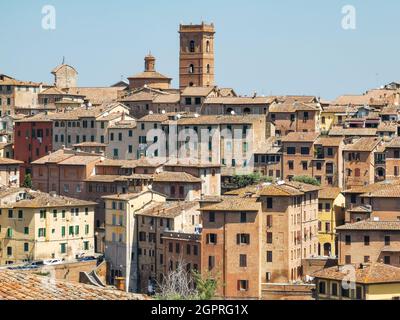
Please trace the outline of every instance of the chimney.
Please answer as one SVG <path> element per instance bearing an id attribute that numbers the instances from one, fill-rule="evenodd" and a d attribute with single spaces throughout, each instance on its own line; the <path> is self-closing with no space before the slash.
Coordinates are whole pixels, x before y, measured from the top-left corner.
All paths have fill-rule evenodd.
<path id="1" fill-rule="evenodd" d="M 123 277 L 116 277 L 115 279 L 115 283 L 116 287 L 118 290 L 126 292 L 126 285 L 125 280 L 127 280 Z"/>

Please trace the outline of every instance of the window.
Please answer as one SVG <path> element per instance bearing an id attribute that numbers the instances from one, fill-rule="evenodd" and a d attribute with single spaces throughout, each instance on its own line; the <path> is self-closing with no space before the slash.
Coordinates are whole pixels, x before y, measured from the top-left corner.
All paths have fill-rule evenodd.
<path id="1" fill-rule="evenodd" d="M 320 294 L 326 294 L 326 282 L 322 281 L 320 281 L 319 284 L 318 288 L 319 288 L 318 290 Z"/>
<path id="2" fill-rule="evenodd" d="M 83 245 L 84 243 L 84 249 L 85 251 L 89 250 L 89 241 L 84 241 Z"/>
<path id="3" fill-rule="evenodd" d="M 351 235 L 346 235 L 345 238 L 345 244 L 347 245 L 351 245 Z"/>
<path id="4" fill-rule="evenodd" d="M 310 148 L 306 147 L 302 147 L 301 150 L 301 154 L 304 155 L 309 155 L 310 151 Z"/>
<path id="5" fill-rule="evenodd" d="M 288 161 L 288 166 L 289 170 L 294 170 L 294 161 Z"/>
<path id="6" fill-rule="evenodd" d="M 305 161 L 303 161 L 301 162 L 302 166 L 303 171 L 304 170 L 308 170 L 308 163 Z"/>
<path id="7" fill-rule="evenodd" d="M 38 231 L 38 237 L 46 237 L 46 229 L 44 228 L 39 228 Z"/>
<path id="8" fill-rule="evenodd" d="M 209 64 L 207 64 L 206 70 L 207 74 L 210 74 L 211 70 L 211 68 Z"/>
<path id="9" fill-rule="evenodd" d="M 337 295 L 338 297 L 338 284 L 336 283 L 332 283 L 331 288 L 331 295 L 336 297 Z"/>
<path id="10" fill-rule="evenodd" d="M 345 258 L 345 263 L 347 264 L 351 264 L 351 255 L 346 255 Z"/>
<path id="11" fill-rule="evenodd" d="M 271 251 L 267 251 L 267 263 L 272 263 L 273 261 L 273 252 Z"/>
<path id="12" fill-rule="evenodd" d="M 238 280 L 238 291 L 248 291 L 249 285 L 249 281 L 247 280 Z"/>
<path id="13" fill-rule="evenodd" d="M 13 217 L 13 210 L 8 210 L 8 218 L 12 219 Z"/>
<path id="14" fill-rule="evenodd" d="M 385 236 L 384 238 L 385 246 L 389 246 L 391 242 L 390 236 Z"/>
<path id="15" fill-rule="evenodd" d="M 24 227 L 24 233 L 25 235 L 29 235 L 29 227 Z"/>
<path id="16" fill-rule="evenodd" d="M 273 242 L 273 233 L 271 232 L 267 232 L 267 244 L 272 244 Z"/>
<path id="17" fill-rule="evenodd" d="M 24 252 L 29 252 L 29 243 L 24 243 Z"/>
<path id="18" fill-rule="evenodd" d="M 294 147 L 287 147 L 287 154 L 291 154 L 292 155 L 296 154 L 296 148 Z"/>
<path id="19" fill-rule="evenodd" d="M 195 41 L 191 40 L 189 44 L 189 51 L 192 53 L 196 52 L 195 51 Z"/>
<path id="20" fill-rule="evenodd" d="M 329 233 L 331 230 L 331 224 L 328 222 L 326 222 L 325 225 L 325 229 L 326 233 Z"/>
<path id="21" fill-rule="evenodd" d="M 273 198 L 267 198 L 266 201 L 267 209 L 272 209 L 273 207 Z"/>
<path id="22" fill-rule="evenodd" d="M 390 256 L 384 256 L 384 264 L 390 265 L 391 261 Z"/>
<path id="23" fill-rule="evenodd" d="M 60 252 L 61 254 L 65 254 L 66 252 L 67 244 L 65 243 L 61 243 L 60 246 Z"/>
<path id="24" fill-rule="evenodd" d="M 7 254 L 8 256 L 12 256 L 12 247 L 7 247 Z"/>
<path id="25" fill-rule="evenodd" d="M 209 212 L 209 221 L 210 223 L 214 223 L 215 221 L 215 212 Z"/>
<path id="26" fill-rule="evenodd" d="M 364 236 L 364 244 L 365 246 L 369 246 L 370 244 L 370 237 L 368 236 Z"/>
<path id="27" fill-rule="evenodd" d="M 237 234 L 237 244 L 240 245 L 249 245 L 250 243 L 250 234 Z"/>
<path id="28" fill-rule="evenodd" d="M 217 243 L 217 235 L 215 234 L 207 234 L 207 244 L 211 244 L 216 245 Z"/>
<path id="29" fill-rule="evenodd" d="M 199 246 L 195 245 L 193 247 L 193 253 L 196 257 L 198 254 L 198 247 Z"/>
<path id="30" fill-rule="evenodd" d="M 350 298 L 350 290 L 348 289 L 344 289 L 346 288 L 341 287 L 341 293 L 342 297 L 349 298 Z"/>
<path id="31" fill-rule="evenodd" d="M 241 254 L 239 259 L 239 263 L 240 267 L 247 267 L 247 255 L 243 254 Z"/>
<path id="32" fill-rule="evenodd" d="M 242 223 L 246 223 L 247 221 L 247 213 L 245 212 L 241 212 L 240 217 L 240 222 Z"/>

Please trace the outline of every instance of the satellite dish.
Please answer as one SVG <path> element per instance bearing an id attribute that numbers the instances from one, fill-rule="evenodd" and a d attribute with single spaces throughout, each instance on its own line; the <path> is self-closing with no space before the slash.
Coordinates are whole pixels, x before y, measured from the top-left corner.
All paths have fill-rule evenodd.
<path id="1" fill-rule="evenodd" d="M 162 110 L 162 114 L 166 114 L 166 110 Z"/>
<path id="2" fill-rule="evenodd" d="M 181 113 L 180 115 L 179 113 L 177 116 L 178 119 L 181 119 L 182 117 Z"/>
<path id="3" fill-rule="evenodd" d="M 235 111 L 231 111 L 231 115 L 235 115 L 236 114 Z"/>
<path id="4" fill-rule="evenodd" d="M 196 113 L 194 116 L 196 117 L 194 118 L 198 118 L 200 115 Z"/>
<path id="5" fill-rule="evenodd" d="M 153 111 L 149 111 L 149 115 L 153 115 L 154 114 Z"/>
<path id="6" fill-rule="evenodd" d="M 88 102 L 87 106 L 90 107 L 92 107 L 92 103 L 90 102 Z"/>

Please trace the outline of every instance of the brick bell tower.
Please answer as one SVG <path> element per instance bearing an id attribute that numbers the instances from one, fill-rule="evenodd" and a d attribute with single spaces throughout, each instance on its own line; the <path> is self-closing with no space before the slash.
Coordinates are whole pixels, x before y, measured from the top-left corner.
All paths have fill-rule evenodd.
<path id="1" fill-rule="evenodd" d="M 180 71 L 180 89 L 182 90 L 189 86 L 195 86 L 199 87 L 214 86 L 214 37 L 215 33 L 214 28 L 214 23 L 207 24 L 203 23 L 199 25 L 180 25 L 179 33 L 180 35 L 180 61 L 179 65 Z"/>

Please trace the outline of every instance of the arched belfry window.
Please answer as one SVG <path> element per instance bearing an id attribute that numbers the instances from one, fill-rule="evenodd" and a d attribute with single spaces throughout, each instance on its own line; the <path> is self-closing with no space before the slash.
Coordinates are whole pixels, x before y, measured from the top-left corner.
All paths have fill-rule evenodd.
<path id="1" fill-rule="evenodd" d="M 207 73 L 210 74 L 210 64 L 207 64 L 206 70 L 207 68 Z"/>
<path id="2" fill-rule="evenodd" d="M 194 65 L 192 64 L 190 64 L 189 69 L 189 73 L 192 74 L 194 73 Z"/>
<path id="3" fill-rule="evenodd" d="M 195 51 L 195 41 L 191 40 L 190 42 L 189 49 L 191 53 L 194 53 Z"/>
<path id="4" fill-rule="evenodd" d="M 206 44 L 206 52 L 209 53 L 210 51 L 210 41 L 207 41 Z"/>

